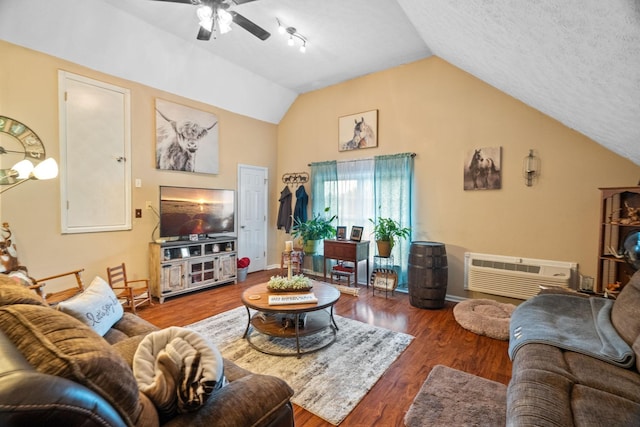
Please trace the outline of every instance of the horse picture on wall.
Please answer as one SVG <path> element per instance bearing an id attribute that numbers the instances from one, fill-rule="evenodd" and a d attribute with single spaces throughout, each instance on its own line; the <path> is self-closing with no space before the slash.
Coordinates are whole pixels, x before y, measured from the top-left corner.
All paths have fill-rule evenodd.
<path id="1" fill-rule="evenodd" d="M 368 148 L 377 147 L 378 143 L 377 138 L 377 109 L 371 111 L 344 116 L 339 118 L 339 151 L 346 151 L 364 148 Z"/>
<path id="2" fill-rule="evenodd" d="M 480 190 L 501 189 L 501 147 L 486 147 L 473 149 L 468 151 L 465 159 L 464 174 L 464 190 Z"/>

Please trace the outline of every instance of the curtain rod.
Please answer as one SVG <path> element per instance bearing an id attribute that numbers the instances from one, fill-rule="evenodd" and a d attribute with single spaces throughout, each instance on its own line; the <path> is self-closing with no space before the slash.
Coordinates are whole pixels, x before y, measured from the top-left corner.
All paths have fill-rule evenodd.
<path id="1" fill-rule="evenodd" d="M 341 162 L 339 163 L 346 162 L 353 162 L 364 161 L 375 160 L 376 155 L 373 157 L 361 158 L 357 159 L 345 160 L 336 160 L 336 162 Z M 309 163 L 308 165 L 309 167 L 315 164 L 320 164 L 326 162 L 315 162 L 313 163 Z M 416 153 L 412 152 L 410 153 L 406 153 L 406 154 L 410 154 L 411 157 L 416 157 Z M 400 154 L 404 154 L 405 153 L 398 153 Z M 389 156 L 393 156 L 393 153 L 392 155 Z M 330 162 L 332 161 L 327 161 Z"/>

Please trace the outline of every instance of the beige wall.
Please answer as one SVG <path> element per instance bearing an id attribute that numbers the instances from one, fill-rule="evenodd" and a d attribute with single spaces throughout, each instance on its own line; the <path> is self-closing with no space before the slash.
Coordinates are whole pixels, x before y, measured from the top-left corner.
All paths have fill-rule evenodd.
<path id="1" fill-rule="evenodd" d="M 278 174 L 290 171 L 308 170 L 307 165 L 311 161 L 342 160 L 401 152 L 415 152 L 415 219 L 413 239 L 445 242 L 449 261 L 449 294 L 463 296 L 463 261 L 465 251 L 578 262 L 583 274 L 595 276 L 597 255 L 599 194 L 598 187 L 635 185 L 640 177 L 640 167 L 609 151 L 587 138 L 438 58 L 434 57 L 370 75 L 300 96 L 278 126 Z M 501 190 L 483 191 L 463 191 L 463 169 L 465 153 L 473 147 L 502 147 L 503 185 Z M 372 109 L 379 109 L 379 148 L 338 153 L 338 117 Z M 522 175 L 522 162 L 531 147 L 541 158 L 541 175 L 537 184 L 526 188 Z M 284 239 L 283 233 L 278 231 L 280 240 Z"/>
<path id="2" fill-rule="evenodd" d="M 599 186 L 634 186 L 640 176 L 640 168 L 554 120 L 495 89 L 436 57 L 373 74 L 298 97 L 278 127 L 94 71 L 71 63 L 0 41 L 0 113 L 23 121 L 42 137 L 49 154 L 59 160 L 57 96 L 57 70 L 61 69 L 130 89 L 132 102 L 132 177 L 142 179 L 143 188 L 133 188 L 133 208 L 143 208 L 143 219 L 134 219 L 132 231 L 70 235 L 60 235 L 59 181 L 29 182 L 0 196 L 1 220 L 12 224 L 22 263 L 37 277 L 84 267 L 86 280 L 103 273 L 106 266 L 124 260 L 135 277 L 147 276 L 147 246 L 157 219 L 143 207 L 147 199 L 157 204 L 158 184 L 236 188 L 238 163 L 269 168 L 269 264 L 279 264 L 280 251 L 289 237 L 275 227 L 282 173 L 308 171 L 309 162 L 335 159 L 340 160 L 411 151 L 416 152 L 415 222 L 413 240 L 437 240 L 447 244 L 450 294 L 463 296 L 463 252 L 468 251 L 579 262 L 582 273 L 595 276 L 596 266 Z M 220 173 L 216 176 L 155 170 L 154 161 L 154 101 L 157 97 L 215 113 L 220 119 Z M 502 146 L 503 189 L 493 191 L 463 192 L 462 171 L 466 151 L 474 147 Z M 380 147 L 360 151 L 338 152 L 337 117 L 378 108 Z M 542 159 L 542 175 L 537 185 L 526 188 L 522 176 L 522 160 L 532 147 Z"/>
<path id="3" fill-rule="evenodd" d="M 133 219 L 131 231 L 61 235 L 60 224 L 59 180 L 28 182 L 0 196 L 1 220 L 9 223 L 15 235 L 21 263 L 27 266 L 32 276 L 42 277 L 78 268 L 85 268 L 84 279 L 88 282 L 96 275 L 105 276 L 105 267 L 125 261 L 132 277 L 148 277 L 148 245 L 158 218 L 150 211 L 145 209 L 145 201 L 150 200 L 157 209 L 159 185 L 195 186 L 237 189 L 237 164 L 253 165 L 268 168 L 270 178 L 275 174 L 277 129 L 275 125 L 241 116 L 212 106 L 199 103 L 132 82 L 112 77 L 56 58 L 0 41 L 0 113 L 23 122 L 38 134 L 43 141 L 48 155 L 59 160 L 58 109 L 57 76 L 60 69 L 129 89 L 131 93 L 132 115 L 132 179 L 142 179 L 142 188 L 132 188 L 132 209 L 140 208 L 144 211 L 141 219 Z M 179 172 L 161 171 L 155 170 L 155 125 L 154 104 L 156 97 L 214 113 L 218 116 L 220 127 L 220 171 L 218 175 L 193 174 Z M 268 192 L 273 195 L 277 190 L 273 179 Z M 275 231 L 269 230 L 269 242 L 275 241 Z"/>

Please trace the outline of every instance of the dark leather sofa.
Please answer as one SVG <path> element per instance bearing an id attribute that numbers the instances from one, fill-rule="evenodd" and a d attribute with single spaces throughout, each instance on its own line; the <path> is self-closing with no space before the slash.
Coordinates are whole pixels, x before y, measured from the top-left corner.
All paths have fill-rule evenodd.
<path id="1" fill-rule="evenodd" d="M 213 426 L 261 426 L 290 427 L 294 425 L 292 405 L 289 400 L 294 391 L 282 380 L 271 376 L 254 374 L 224 359 L 225 376 L 230 383 L 212 394 L 204 406 L 195 412 L 179 414 L 169 420 L 160 420 L 153 404 L 137 390 L 130 368 L 137 345 L 144 336 L 158 328 L 135 315 L 126 312 L 105 336 L 101 337 L 79 321 L 46 305 L 35 293 L 0 274 L 0 424 L 5 427 L 47 425 L 82 426 Z"/>

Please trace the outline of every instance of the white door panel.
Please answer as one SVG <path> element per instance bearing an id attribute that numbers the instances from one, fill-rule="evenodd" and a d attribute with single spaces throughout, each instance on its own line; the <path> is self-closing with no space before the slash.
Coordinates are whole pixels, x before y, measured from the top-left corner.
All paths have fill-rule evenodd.
<path id="1" fill-rule="evenodd" d="M 238 187 L 239 201 L 238 258 L 247 257 L 251 260 L 248 272 L 264 270 L 267 265 L 266 255 L 267 241 L 267 201 L 266 197 L 268 172 L 267 168 L 244 165 L 238 165 Z"/>

